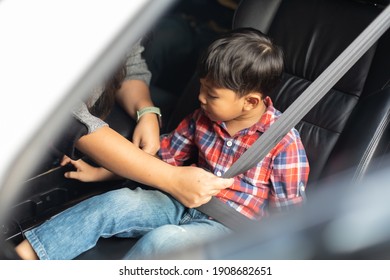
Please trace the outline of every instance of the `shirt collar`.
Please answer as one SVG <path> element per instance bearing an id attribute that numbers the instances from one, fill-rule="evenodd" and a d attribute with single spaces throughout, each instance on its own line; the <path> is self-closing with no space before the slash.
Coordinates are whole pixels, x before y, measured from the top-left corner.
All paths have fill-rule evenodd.
<path id="1" fill-rule="evenodd" d="M 261 117 L 259 121 L 250 127 L 242 130 L 239 133 L 239 135 L 251 135 L 257 132 L 263 133 L 274 123 L 281 113 L 273 107 L 273 103 L 270 97 L 266 96 L 263 101 L 266 106 L 266 110 Z M 224 122 L 213 122 L 215 127 L 216 132 L 221 135 L 225 133 L 227 133 L 226 126 Z"/>
<path id="2" fill-rule="evenodd" d="M 268 96 L 264 98 L 264 103 L 266 106 L 266 110 L 257 123 L 251 128 L 249 128 L 250 130 L 254 129 L 260 132 L 264 133 L 276 120 L 281 114 L 279 111 L 274 108 L 273 103 L 270 97 L 268 97 Z"/>

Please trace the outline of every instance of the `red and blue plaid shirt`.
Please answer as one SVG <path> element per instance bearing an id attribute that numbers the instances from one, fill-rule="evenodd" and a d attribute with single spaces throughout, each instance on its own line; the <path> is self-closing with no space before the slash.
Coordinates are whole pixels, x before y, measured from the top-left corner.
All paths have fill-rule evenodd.
<path id="1" fill-rule="evenodd" d="M 302 203 L 303 199 L 301 191 L 306 185 L 309 173 L 309 164 L 297 129 L 292 129 L 268 154 L 261 162 L 246 172 L 235 177 L 233 185 L 219 193 L 217 197 L 251 219 L 260 219 L 268 214 L 271 209 L 284 210 L 290 206 Z M 233 136 L 229 135 L 223 122 L 212 122 L 200 108 L 185 118 L 171 134 L 162 137 L 159 155 L 164 161 L 177 166 L 182 165 L 193 156 L 195 151 L 198 155 L 197 166 L 208 170 L 220 177 L 275 121 L 281 113 L 274 108 L 271 100 L 268 96 L 264 101 L 267 107 L 266 111 L 258 122 L 252 126 L 242 130 Z"/>

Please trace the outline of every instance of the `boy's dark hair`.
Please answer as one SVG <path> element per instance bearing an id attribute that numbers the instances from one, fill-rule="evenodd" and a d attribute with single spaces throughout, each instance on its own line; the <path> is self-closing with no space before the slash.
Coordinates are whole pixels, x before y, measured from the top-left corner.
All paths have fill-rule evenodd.
<path id="1" fill-rule="evenodd" d="M 283 54 L 280 48 L 272 43 L 270 39 L 258 30 L 251 28 L 241 28 L 230 31 L 224 34 L 212 43 L 207 49 L 201 58 L 198 65 L 198 73 L 200 78 L 204 78 L 217 87 L 230 89 L 235 92 L 241 97 L 251 92 L 259 92 L 263 94 L 263 97 L 269 95 L 280 81 L 283 68 Z"/>

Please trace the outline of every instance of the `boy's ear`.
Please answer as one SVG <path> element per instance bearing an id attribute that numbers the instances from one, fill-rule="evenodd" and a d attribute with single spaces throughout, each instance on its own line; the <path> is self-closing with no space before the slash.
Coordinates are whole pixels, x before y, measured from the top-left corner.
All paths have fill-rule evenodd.
<path id="1" fill-rule="evenodd" d="M 249 93 L 249 94 L 245 96 L 245 99 L 244 110 L 250 110 L 256 108 L 258 105 L 259 107 L 260 102 L 262 102 L 262 96 L 256 93 L 255 94 Z"/>

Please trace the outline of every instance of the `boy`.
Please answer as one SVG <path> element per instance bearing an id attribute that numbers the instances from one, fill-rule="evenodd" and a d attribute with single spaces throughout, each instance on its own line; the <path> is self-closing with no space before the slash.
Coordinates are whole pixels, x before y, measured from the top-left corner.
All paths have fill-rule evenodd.
<path id="1" fill-rule="evenodd" d="M 223 174 L 242 153 L 274 122 L 280 113 L 272 105 L 272 101 L 268 96 L 278 83 L 283 69 L 283 60 L 281 51 L 266 37 L 260 32 L 246 27 L 227 33 L 210 45 L 199 64 L 199 73 L 201 85 L 199 99 L 201 107 L 182 121 L 172 133 L 162 137 L 159 155 L 163 160 L 173 165 L 183 165 L 196 150 L 198 154 L 197 165 L 219 176 Z M 86 200 L 56 216 L 42 225 L 25 233 L 27 240 L 17 247 L 18 253 L 23 257 L 26 250 L 37 254 L 32 256 L 44 259 L 71 259 L 94 246 L 100 237 L 141 237 L 126 258 L 146 258 L 158 254 L 168 253 L 185 245 L 203 242 L 230 233 L 229 229 L 195 209 L 187 208 L 172 197 L 160 191 L 140 188 L 133 190 L 122 188 Z M 305 152 L 297 131 L 293 128 L 270 152 L 263 160 L 250 170 L 234 178 L 234 183 L 228 188 L 213 194 L 247 217 L 258 220 L 268 215 L 271 209 L 282 210 L 302 202 L 299 189 L 308 179 L 309 167 Z M 67 177 L 86 181 L 105 180 L 114 175 L 106 169 L 92 167 L 81 161 L 70 161 L 78 171 L 66 173 Z"/>

